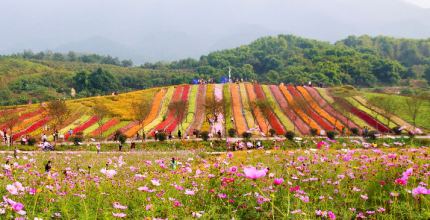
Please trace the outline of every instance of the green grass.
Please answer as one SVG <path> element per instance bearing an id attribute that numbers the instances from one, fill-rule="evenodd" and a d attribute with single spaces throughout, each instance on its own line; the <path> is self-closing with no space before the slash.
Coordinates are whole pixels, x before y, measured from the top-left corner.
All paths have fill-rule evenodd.
<path id="1" fill-rule="evenodd" d="M 198 90 L 199 85 L 193 85 L 191 88 L 191 90 L 189 98 L 188 109 L 186 118 L 187 119 L 182 122 L 182 128 L 186 130 L 187 130 L 193 120 L 193 118 L 196 116 L 193 114 L 188 114 L 188 112 L 195 112 L 196 106 L 196 102 Z"/>
<path id="2" fill-rule="evenodd" d="M 229 129 L 234 128 L 234 126 L 230 119 L 231 119 L 232 115 L 232 108 L 230 105 L 230 111 L 226 111 L 227 115 L 226 113 L 225 117 L 226 129 L 227 133 Z M 223 87 L 224 99 L 225 99 L 227 103 L 231 102 L 231 95 L 229 91 L 229 84 L 225 84 Z M 232 106 L 232 103 L 231 104 Z"/>
<path id="3" fill-rule="evenodd" d="M 421 112 L 417 115 L 416 122 L 416 126 L 423 127 L 427 129 L 430 129 L 430 106 L 429 102 L 425 102 L 421 108 Z M 397 96 L 395 100 L 397 104 L 402 106 L 396 114 L 396 115 L 412 125 L 413 125 L 413 120 L 412 116 L 409 111 L 404 107 L 406 107 L 405 102 L 406 99 L 412 99 L 409 97 L 401 96 Z M 365 93 L 366 98 L 370 99 L 369 98 L 377 96 L 386 96 L 385 94 L 369 93 Z"/>

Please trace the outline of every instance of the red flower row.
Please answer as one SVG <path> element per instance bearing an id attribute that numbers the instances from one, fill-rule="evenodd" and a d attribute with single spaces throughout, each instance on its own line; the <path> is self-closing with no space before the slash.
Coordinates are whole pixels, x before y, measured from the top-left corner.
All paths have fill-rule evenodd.
<path id="1" fill-rule="evenodd" d="M 24 109 L 28 109 L 26 107 L 22 107 L 22 108 L 11 109 L 5 110 L 0 112 L 0 115 L 11 114 L 21 111 L 26 110 Z"/>
<path id="2" fill-rule="evenodd" d="M 197 130 L 205 114 L 205 110 L 204 106 L 206 98 L 205 93 L 206 85 L 204 84 L 200 84 L 199 87 L 197 97 L 196 106 L 195 119 L 189 129 L 189 132 L 193 132 L 195 128 Z M 192 110 L 191 110 L 189 111 L 194 111 Z"/>
<path id="3" fill-rule="evenodd" d="M 120 120 L 116 119 L 113 119 L 104 124 L 101 128 L 102 132 L 104 132 L 112 126 L 116 125 L 116 124 L 120 123 Z M 89 135 L 96 137 L 94 136 L 96 136 L 100 134 L 100 129 L 98 129 L 96 130 Z"/>
<path id="4" fill-rule="evenodd" d="M 356 108 L 344 100 L 340 98 L 336 98 L 335 96 L 334 100 L 340 102 L 341 102 L 350 108 L 352 113 L 363 119 L 365 121 L 372 126 L 377 126 L 377 129 L 382 132 L 385 133 L 392 133 L 392 130 L 388 128 L 384 125 L 377 121 L 373 118 L 367 114 Z"/>
<path id="5" fill-rule="evenodd" d="M 154 136 L 156 130 L 161 130 L 165 128 L 168 125 L 174 120 L 173 110 L 170 108 L 169 107 L 168 115 L 165 121 L 162 122 L 157 125 L 151 133 L 152 136 Z M 180 100 L 182 92 L 182 86 L 180 86 L 175 89 L 173 97 L 171 101 L 171 103 L 175 102 Z"/>
<path id="6" fill-rule="evenodd" d="M 97 122 L 98 118 L 97 117 L 93 117 L 91 118 L 86 122 L 80 126 L 76 128 L 73 130 L 73 134 L 77 134 L 75 133 L 80 132 L 84 131 L 84 130 L 92 125 Z M 70 137 L 70 133 L 66 133 L 64 137 L 66 138 L 64 139 L 68 139 Z"/>
<path id="7" fill-rule="evenodd" d="M 36 111 L 30 112 L 20 116 L 12 121 L 16 122 L 19 122 L 31 117 L 32 117 L 41 113 L 45 111 L 45 109 L 43 108 L 41 108 L 37 110 Z M 7 123 L 3 125 L 0 127 L 0 131 L 1 130 L 6 129 L 9 123 Z"/>
<path id="8" fill-rule="evenodd" d="M 14 141 L 22 135 L 24 135 L 28 133 L 30 133 L 34 131 L 40 127 L 41 127 L 45 124 L 51 120 L 48 118 L 43 118 L 26 129 L 19 132 L 13 135 L 12 138 Z"/>
<path id="9" fill-rule="evenodd" d="M 173 132 L 177 126 L 179 122 L 179 119 L 177 118 L 175 118 L 173 122 L 166 128 L 166 132 L 171 132 L 171 131 Z M 185 86 L 183 92 L 182 96 L 182 100 L 188 100 L 189 93 L 190 87 L 191 86 Z"/>
<path id="10" fill-rule="evenodd" d="M 323 97 L 321 97 L 321 96 L 318 91 L 317 91 L 313 88 L 309 87 L 305 87 L 310 94 L 311 94 L 313 98 L 317 99 L 320 105 L 326 112 L 329 112 L 339 120 L 340 120 L 341 123 L 346 125 L 347 123 L 348 122 L 349 122 L 348 125 L 349 128 L 358 128 L 358 126 L 354 124 L 351 120 L 348 121 L 346 117 L 342 115 L 338 112 L 333 109 Z"/>
<path id="11" fill-rule="evenodd" d="M 322 127 L 323 129 L 328 130 L 333 130 L 333 126 L 332 126 L 329 124 L 322 118 L 316 113 L 314 112 L 315 111 L 308 106 L 307 105 L 306 112 L 309 116 L 310 117 Z M 290 86 L 288 86 L 288 89 L 295 98 L 296 100 L 300 100 L 301 102 L 306 103 L 306 101 L 294 87 Z"/>
<path id="12" fill-rule="evenodd" d="M 279 104 L 286 114 L 286 115 L 293 123 L 302 134 L 309 133 L 309 129 L 306 124 L 293 110 L 288 107 L 288 104 L 285 98 L 279 88 L 275 85 L 270 85 L 270 87 L 274 95 L 276 100 Z"/>
<path id="13" fill-rule="evenodd" d="M 278 135 L 286 133 L 285 132 L 283 128 L 279 123 L 275 115 L 271 109 L 269 113 L 270 114 L 268 118 L 269 118 L 270 123 Z M 261 86 L 258 84 L 254 84 L 254 89 L 256 93 L 258 99 L 262 100 L 266 100 L 266 99 L 262 90 Z"/>
<path id="14" fill-rule="evenodd" d="M 139 123 L 138 121 L 134 121 L 130 123 L 126 126 L 118 130 L 121 131 L 119 132 L 125 133 L 130 129 L 133 127 L 138 125 Z"/>

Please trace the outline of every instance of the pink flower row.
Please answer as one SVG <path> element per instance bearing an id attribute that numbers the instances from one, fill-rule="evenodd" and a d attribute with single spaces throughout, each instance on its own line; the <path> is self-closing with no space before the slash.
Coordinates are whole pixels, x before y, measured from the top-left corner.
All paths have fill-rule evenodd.
<path id="1" fill-rule="evenodd" d="M 206 98 L 205 93 L 206 85 L 204 84 L 199 85 L 199 86 L 196 104 L 196 111 L 195 120 L 192 124 L 189 129 L 189 132 L 193 132 L 195 130 L 193 129 L 198 129 L 203 118 L 205 113 L 205 109 L 204 106 Z"/>
<path id="2" fill-rule="evenodd" d="M 154 136 L 156 130 L 162 130 L 174 120 L 174 117 L 172 108 L 169 108 L 168 113 L 166 120 L 158 124 L 151 133 L 152 136 Z M 180 100 L 183 88 L 184 87 L 180 86 L 175 89 L 173 97 L 171 101 L 171 103 L 175 102 Z"/>
<path id="3" fill-rule="evenodd" d="M 177 126 L 179 122 L 179 119 L 177 118 L 175 118 L 173 122 L 166 128 L 166 132 L 173 132 Z M 182 100 L 188 100 L 189 93 L 190 87 L 191 86 L 185 86 L 184 89 L 182 96 Z"/>

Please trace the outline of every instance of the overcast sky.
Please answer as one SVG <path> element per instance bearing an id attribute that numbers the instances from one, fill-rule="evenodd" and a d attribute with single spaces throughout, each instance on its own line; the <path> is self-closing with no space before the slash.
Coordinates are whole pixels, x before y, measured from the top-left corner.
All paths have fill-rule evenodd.
<path id="1" fill-rule="evenodd" d="M 350 35 L 360 35 L 367 34 L 373 36 L 383 35 L 395 37 L 418 38 L 430 38 L 430 0 L 120 0 L 0 0 L 0 54 L 10 54 L 30 49 L 35 52 L 50 50 L 64 53 L 70 51 L 116 56 L 122 59 L 133 59 L 135 64 L 162 60 L 171 61 L 191 57 L 196 59 L 212 51 L 235 47 L 249 43 L 260 37 L 290 34 L 334 43 Z"/>
<path id="2" fill-rule="evenodd" d="M 430 0 L 405 0 L 403 1 L 409 2 L 418 6 L 425 8 L 430 8 Z"/>

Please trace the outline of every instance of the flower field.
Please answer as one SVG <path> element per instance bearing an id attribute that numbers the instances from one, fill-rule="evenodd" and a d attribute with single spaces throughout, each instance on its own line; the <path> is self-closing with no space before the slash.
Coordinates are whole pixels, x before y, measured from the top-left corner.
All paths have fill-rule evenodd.
<path id="1" fill-rule="evenodd" d="M 194 114 L 187 114 L 182 122 L 183 128 L 189 135 L 196 129 L 214 132 L 221 130 L 224 136 L 224 131 L 233 128 L 237 129 L 237 133 L 241 134 L 249 129 L 258 127 L 266 136 L 269 128 L 273 128 L 279 136 L 290 130 L 294 131 L 300 135 L 308 135 L 311 127 L 319 130 L 332 130 L 334 123 L 338 131 L 344 126 L 348 128 L 360 128 L 367 126 L 382 133 L 392 133 L 392 129 L 387 127 L 389 121 L 380 114 L 375 120 L 373 111 L 381 112 L 381 109 L 368 107 L 367 100 L 361 97 L 333 98 L 328 89 L 305 87 L 298 86 L 295 88 L 291 86 L 262 85 L 247 83 L 237 84 L 219 84 L 183 85 L 151 89 L 112 96 L 106 96 L 72 100 L 65 102 L 70 106 L 71 115 L 63 124 L 60 134 L 67 134 L 70 129 L 76 132 L 83 131 L 84 136 L 97 137 L 99 132 L 99 125 L 95 123 L 92 113 L 92 107 L 96 98 L 105 103 L 112 112 L 112 116 L 102 124 L 103 137 L 110 138 L 115 131 L 122 131 L 129 137 L 133 137 L 141 127 L 131 116 L 131 102 L 144 98 L 151 99 L 152 105 L 148 115 L 143 123 L 147 134 L 154 134 L 155 129 L 165 129 L 169 132 L 177 130 L 180 123 L 170 107 L 172 102 L 180 100 L 188 100 L 188 112 L 194 112 Z M 38 104 L 28 106 L 20 106 L 14 110 L 8 109 L 0 111 L 0 114 L 17 113 L 17 122 L 13 127 L 14 138 L 24 134 L 37 137 L 42 133 L 46 133 L 50 142 L 53 138 L 51 133 L 60 128 L 55 121 L 51 118 L 46 108 Z M 220 117 L 225 119 L 225 123 L 217 123 L 212 129 L 206 119 L 209 110 L 205 108 L 205 101 L 216 99 L 226 99 L 230 101 L 232 111 Z M 269 121 L 265 120 L 260 109 L 251 110 L 250 103 L 257 99 L 274 103 L 270 112 Z M 411 130 L 410 118 L 399 118 L 405 113 L 399 114 L 393 117 L 390 127 L 399 126 L 406 126 L 406 130 Z M 344 115 L 333 107 L 334 102 L 344 103 L 352 114 Z M 3 121 L 0 126 L 0 130 L 7 128 L 8 122 Z M 50 125 L 50 132 L 43 129 L 43 125 Z M 422 112 L 420 118 L 429 113 Z M 254 132 L 257 136 L 261 136 L 260 132 Z M 234 122 L 229 119 L 233 116 Z M 366 94 L 371 96 L 371 92 Z"/>
<path id="2" fill-rule="evenodd" d="M 306 149 L 292 150 L 281 144 L 276 147 L 258 150 L 238 151 L 218 156 L 205 156 L 194 150 L 177 151 L 173 152 L 141 151 L 130 153 L 77 153 L 69 152 L 62 154 L 41 152 L 29 154 L 18 154 L 16 160 L 12 155 L 0 154 L 2 161 L 10 160 L 10 165 L 2 165 L 0 176 L 0 192 L 3 196 L 0 205 L 0 215 L 2 219 L 323 219 L 430 219 L 430 188 L 428 184 L 429 170 L 429 149 L 411 145 L 404 149 L 392 148 L 357 149 L 351 150 L 346 149 L 357 145 L 356 141 L 344 145 L 344 149 L 336 150 L 342 144 L 330 143 L 320 144 L 309 142 L 304 144 Z M 50 173 L 45 171 L 46 161 L 52 161 Z M 171 158 L 175 158 L 175 165 L 170 164 Z"/>

